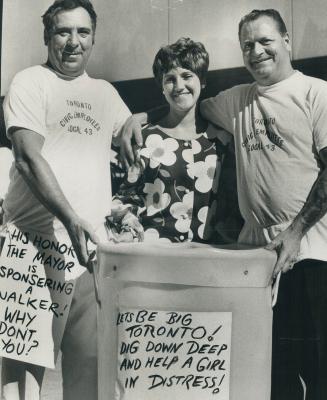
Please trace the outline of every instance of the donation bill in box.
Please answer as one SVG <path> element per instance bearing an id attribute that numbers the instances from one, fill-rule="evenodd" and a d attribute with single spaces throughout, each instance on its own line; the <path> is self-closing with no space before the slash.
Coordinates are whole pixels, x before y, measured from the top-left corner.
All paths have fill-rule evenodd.
<path id="1" fill-rule="evenodd" d="M 227 249 L 193 243 L 189 244 L 150 245 L 145 243 L 109 245 L 100 245 L 97 250 L 98 264 L 95 271 L 98 276 L 100 305 L 98 309 L 98 352 L 99 400 L 270 400 L 272 324 L 272 305 L 271 276 L 276 260 L 275 254 L 263 249 Z"/>
<path id="2" fill-rule="evenodd" d="M 207 400 L 214 398 L 221 400 L 229 400 L 231 334 L 232 314 L 227 312 L 185 312 L 127 309 L 121 309 L 117 317 L 118 337 L 118 353 L 116 393 L 118 399 L 131 400 L 140 399 L 147 400 L 171 398 L 172 392 L 175 398 L 194 400 L 198 399 Z"/>

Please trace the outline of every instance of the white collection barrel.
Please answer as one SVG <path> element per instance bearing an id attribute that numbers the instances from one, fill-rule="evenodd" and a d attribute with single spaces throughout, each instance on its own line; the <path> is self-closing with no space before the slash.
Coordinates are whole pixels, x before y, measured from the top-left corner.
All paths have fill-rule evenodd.
<path id="1" fill-rule="evenodd" d="M 195 243 L 179 244 L 136 244 L 105 245 L 98 246 L 99 294 L 101 305 L 98 309 L 99 399 L 104 400 L 251 400 L 270 400 L 271 370 L 272 316 L 270 279 L 276 259 L 275 254 L 264 249 L 220 248 Z"/>

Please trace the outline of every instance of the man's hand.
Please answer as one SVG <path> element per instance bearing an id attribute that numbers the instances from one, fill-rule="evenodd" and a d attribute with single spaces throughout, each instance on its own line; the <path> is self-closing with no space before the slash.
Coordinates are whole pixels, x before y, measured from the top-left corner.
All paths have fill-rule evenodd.
<path id="1" fill-rule="evenodd" d="M 278 255 L 278 259 L 274 271 L 274 277 L 278 274 L 279 271 L 285 272 L 292 268 L 297 259 L 301 241 L 303 237 L 309 230 L 313 226 L 324 216 L 326 215 L 327 209 L 327 147 L 320 150 L 319 155 L 322 165 L 322 171 L 318 176 L 303 207 L 295 218 L 291 225 L 283 232 L 276 236 L 272 242 L 265 247 L 271 250 L 275 249 Z"/>
<path id="2" fill-rule="evenodd" d="M 63 193 L 55 176 L 50 166 L 43 156 L 41 151 L 44 143 L 44 138 L 35 132 L 24 129 L 14 128 L 11 135 L 13 145 L 16 167 L 33 193 L 45 207 L 63 223 L 68 233 L 80 264 L 91 270 L 90 257 L 87 250 L 87 241 L 91 240 L 94 244 L 98 244 L 98 239 L 93 230 L 91 225 L 78 217 Z"/>
<path id="3" fill-rule="evenodd" d="M 76 254 L 79 264 L 89 269 L 90 272 L 92 272 L 90 267 L 91 263 L 90 264 L 91 259 L 90 255 L 88 251 L 87 245 L 88 239 L 95 244 L 99 244 L 99 240 L 94 231 L 91 225 L 87 222 L 77 217 L 77 218 L 69 221 L 65 226 L 70 238 Z"/>
<path id="4" fill-rule="evenodd" d="M 127 119 L 122 129 L 120 137 L 120 141 L 121 151 L 120 153 L 121 159 L 126 169 L 127 169 L 138 161 L 138 157 L 137 150 L 143 145 L 143 141 L 141 127 L 146 124 L 151 123 L 156 123 L 162 118 L 169 112 L 169 108 L 168 104 L 166 104 L 147 111 L 145 112 L 134 114 Z"/>
<path id="5" fill-rule="evenodd" d="M 273 276 L 276 277 L 280 271 L 284 273 L 290 270 L 297 261 L 300 248 L 300 245 L 303 234 L 290 226 L 290 227 L 276 236 L 265 248 L 269 250 L 276 250 L 278 258 L 273 272 Z"/>
<path id="6" fill-rule="evenodd" d="M 120 153 L 121 159 L 126 169 L 127 169 L 136 162 L 138 158 L 137 151 L 143 144 L 142 131 L 142 125 L 141 127 L 142 120 L 146 118 L 146 113 L 141 113 L 130 116 L 126 121 L 123 127 L 121 135 L 121 149 Z"/>

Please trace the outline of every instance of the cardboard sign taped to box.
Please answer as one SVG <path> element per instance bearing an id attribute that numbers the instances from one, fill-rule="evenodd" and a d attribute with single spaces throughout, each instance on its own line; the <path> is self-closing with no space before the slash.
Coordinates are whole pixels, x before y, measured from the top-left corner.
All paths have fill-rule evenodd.
<path id="1" fill-rule="evenodd" d="M 98 246 L 99 280 L 101 306 L 98 310 L 99 386 L 99 400 L 129 400 L 133 399 L 158 400 L 183 400 L 198 399 L 237 400 L 270 399 L 271 338 L 272 318 L 270 279 L 275 262 L 274 254 L 262 249 L 246 249 L 230 250 L 192 243 L 188 244 L 151 245 L 141 244 L 102 245 Z"/>
<path id="2" fill-rule="evenodd" d="M 0 356 L 47 367 L 54 368 L 69 310 L 74 290 L 74 279 L 86 270 L 78 264 L 75 254 L 66 234 L 47 235 L 19 229 L 11 224 L 1 231 L 0 278 Z"/>
<path id="3" fill-rule="evenodd" d="M 214 394 L 216 399 L 229 400 L 231 325 L 232 313 L 214 312 L 180 312 L 172 311 L 128 309 L 120 311 L 117 318 L 118 336 L 118 354 L 116 392 L 116 398 L 125 400 L 140 399 L 146 400 L 165 399 L 173 394 L 174 398 L 194 400 L 198 399 L 211 400 Z"/>

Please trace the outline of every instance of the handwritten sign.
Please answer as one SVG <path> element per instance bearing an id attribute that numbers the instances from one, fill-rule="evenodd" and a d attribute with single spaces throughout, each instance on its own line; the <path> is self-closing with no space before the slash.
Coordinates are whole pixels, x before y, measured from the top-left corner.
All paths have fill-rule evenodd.
<path id="1" fill-rule="evenodd" d="M 53 368 L 56 360 L 74 289 L 74 278 L 84 271 L 78 264 L 73 248 L 63 237 L 42 235 L 29 232 L 23 232 L 13 226 L 9 226 L 1 241 L 0 270 L 0 355 L 9 358 Z"/>
<path id="2" fill-rule="evenodd" d="M 120 400 L 140 399 L 145 400 L 181 399 L 190 400 L 207 400 L 211 399 L 224 400 L 229 400 L 231 335 L 232 313 L 228 312 L 178 312 L 128 309 L 119 311 L 117 319 L 118 339 L 118 376 L 116 388 L 116 398 Z"/>

